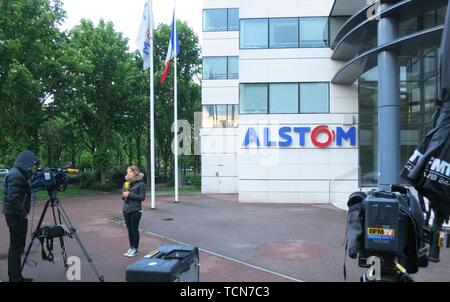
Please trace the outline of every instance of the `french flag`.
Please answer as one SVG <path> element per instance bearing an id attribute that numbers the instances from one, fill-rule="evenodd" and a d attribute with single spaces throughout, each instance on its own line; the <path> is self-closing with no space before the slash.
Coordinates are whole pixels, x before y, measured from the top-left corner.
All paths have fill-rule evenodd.
<path id="1" fill-rule="evenodd" d="M 169 43 L 168 50 L 165 62 L 165 67 L 161 77 L 160 83 L 163 84 L 167 76 L 170 66 L 171 59 L 175 56 L 174 52 L 175 38 L 174 39 L 176 27 L 175 20 L 175 9 L 174 12 L 171 27 L 170 39 Z M 176 43 L 177 49 L 176 56 L 178 56 L 180 52 L 180 44 L 178 39 L 178 35 L 176 35 Z"/>

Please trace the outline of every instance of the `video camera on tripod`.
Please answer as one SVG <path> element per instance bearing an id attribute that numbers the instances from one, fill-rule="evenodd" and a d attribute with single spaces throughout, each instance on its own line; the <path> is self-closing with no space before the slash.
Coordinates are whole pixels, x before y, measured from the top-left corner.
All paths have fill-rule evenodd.
<path id="1" fill-rule="evenodd" d="M 100 282 L 104 282 L 104 277 L 99 274 L 91 258 L 84 247 L 77 234 L 76 229 L 72 224 L 67 214 L 64 210 L 57 196 L 57 192 L 61 192 L 66 190 L 69 183 L 67 175 L 79 172 L 75 169 L 45 168 L 43 169 L 38 169 L 32 176 L 30 180 L 30 188 L 31 192 L 36 192 L 40 190 L 46 190 L 49 197 L 45 205 L 35 230 L 32 235 L 32 238 L 26 251 L 22 266 L 23 269 L 31 250 L 34 240 L 37 239 L 41 242 L 42 252 L 42 259 L 48 261 L 54 262 L 53 249 L 53 239 L 59 239 L 65 269 L 68 269 L 66 246 L 63 237 L 75 238 L 90 265 Z M 51 208 L 54 224 L 50 225 L 42 226 L 44 218 L 49 207 Z M 44 243 L 47 250 L 47 253 L 44 247 Z"/>
<path id="2" fill-rule="evenodd" d="M 416 199 L 409 189 L 403 186 L 392 185 L 390 192 L 373 190 L 367 193 L 357 192 L 350 195 L 348 202 L 349 210 L 347 224 L 347 247 L 349 258 L 358 258 L 358 266 L 368 269 L 360 281 L 386 281 L 390 282 L 407 281 L 413 281 L 409 274 L 417 273 L 420 267 L 427 267 L 429 261 L 439 262 L 439 248 L 444 247 L 449 247 L 450 241 L 450 229 L 442 229 L 443 217 L 435 214 L 432 227 L 429 225 L 430 213 L 431 209 L 427 210 L 423 198 Z M 378 260 L 379 268 L 372 269 L 374 259 Z M 373 273 L 377 273 L 378 279 L 373 274 Z"/>
<path id="3" fill-rule="evenodd" d="M 33 193 L 40 190 L 47 190 L 48 193 L 56 193 L 57 191 L 62 192 L 66 190 L 69 183 L 68 175 L 79 172 L 78 170 L 69 168 L 68 169 L 58 168 L 45 168 L 39 169 L 32 175 L 30 182 L 30 188 Z"/>

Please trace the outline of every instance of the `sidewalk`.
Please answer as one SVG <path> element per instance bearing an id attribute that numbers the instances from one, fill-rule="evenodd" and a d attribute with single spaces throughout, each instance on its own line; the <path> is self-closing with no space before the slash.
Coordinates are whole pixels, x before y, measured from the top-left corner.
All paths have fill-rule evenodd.
<path id="1" fill-rule="evenodd" d="M 238 204 L 236 195 L 180 195 L 181 203 L 173 204 L 173 196 L 157 196 L 157 210 L 149 210 L 149 199 L 145 200 L 144 211 L 141 222 L 141 247 L 146 254 L 157 248 L 160 244 L 169 243 L 189 244 L 200 248 L 200 280 L 207 282 L 247 282 L 256 281 L 267 282 L 290 281 L 344 281 L 342 271 L 344 259 L 344 249 L 343 244 L 345 233 L 346 212 L 328 205 L 296 204 Z M 101 195 L 78 198 L 68 198 L 60 201 L 72 222 L 78 229 L 79 237 L 92 258 L 97 270 L 105 276 L 105 281 L 125 281 L 125 268 L 145 254 L 129 260 L 121 255 L 128 249 L 126 228 L 120 224 L 121 202 L 117 195 Z M 40 257 L 40 246 L 36 246 L 36 250 L 30 257 L 38 262 L 38 268 L 26 267 L 24 275 L 32 277 L 39 281 L 66 281 L 64 269 L 59 251 L 59 243 L 55 242 L 55 264 L 42 261 Z M 437 264 L 430 263 L 429 267 L 414 275 L 415 281 L 450 281 L 450 253 L 448 249 L 441 249 L 441 262 Z M 7 281 L 7 261 L 8 233 L 3 214 L 0 218 L 0 280 Z M 67 238 L 68 255 L 82 257 L 82 281 L 98 281 L 75 240 Z M 347 259 L 347 281 L 358 281 L 362 271 L 353 259 Z M 37 219 L 41 212 L 42 203 L 36 209 Z"/>

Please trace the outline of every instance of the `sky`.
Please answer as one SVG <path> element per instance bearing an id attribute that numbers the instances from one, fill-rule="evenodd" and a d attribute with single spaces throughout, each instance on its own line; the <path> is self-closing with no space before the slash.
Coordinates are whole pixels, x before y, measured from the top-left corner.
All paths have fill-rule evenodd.
<path id="1" fill-rule="evenodd" d="M 106 21 L 112 21 L 116 31 L 121 32 L 129 39 L 129 46 L 131 51 L 136 50 L 136 39 L 140 22 L 144 7 L 145 0 L 63 0 L 63 7 L 67 13 L 67 17 L 61 29 L 70 29 L 77 25 L 82 18 L 93 20 L 95 25 L 102 18 Z M 202 38 L 202 0 L 176 0 L 176 9 L 177 19 L 187 22 L 190 27 L 192 27 L 199 37 L 201 44 Z M 164 23 L 171 24 L 174 0 L 153 0 L 153 12 L 155 20 L 155 24 Z"/>

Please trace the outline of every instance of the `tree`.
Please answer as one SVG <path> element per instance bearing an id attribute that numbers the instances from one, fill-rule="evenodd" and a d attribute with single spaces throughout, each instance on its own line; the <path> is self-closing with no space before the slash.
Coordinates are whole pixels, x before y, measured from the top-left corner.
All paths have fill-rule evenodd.
<path id="1" fill-rule="evenodd" d="M 37 153 L 39 149 L 39 132 L 40 126 L 48 117 L 43 105 L 50 100 L 53 92 L 56 89 L 60 72 L 59 58 L 60 54 L 59 43 L 63 36 L 57 26 L 64 19 L 65 15 L 59 0 L 0 0 L 0 117 L 0 127 L 2 131 L 2 144 L 0 144 L 0 154 L 9 164 L 21 149 L 28 148 Z"/>
<path id="2" fill-rule="evenodd" d="M 115 31 L 112 23 L 101 20 L 96 28 L 91 21 L 84 20 L 69 33 L 67 52 L 64 57 L 64 67 L 66 75 L 66 88 L 62 90 L 55 97 L 56 103 L 74 119 L 79 128 L 83 130 L 82 141 L 90 149 L 93 156 L 93 166 L 101 172 L 101 184 L 106 184 L 106 173 L 113 165 L 112 161 L 115 145 L 113 133 L 118 129 L 123 121 L 124 103 L 128 96 L 129 92 L 128 78 L 129 60 L 127 41 L 121 34 Z"/>

